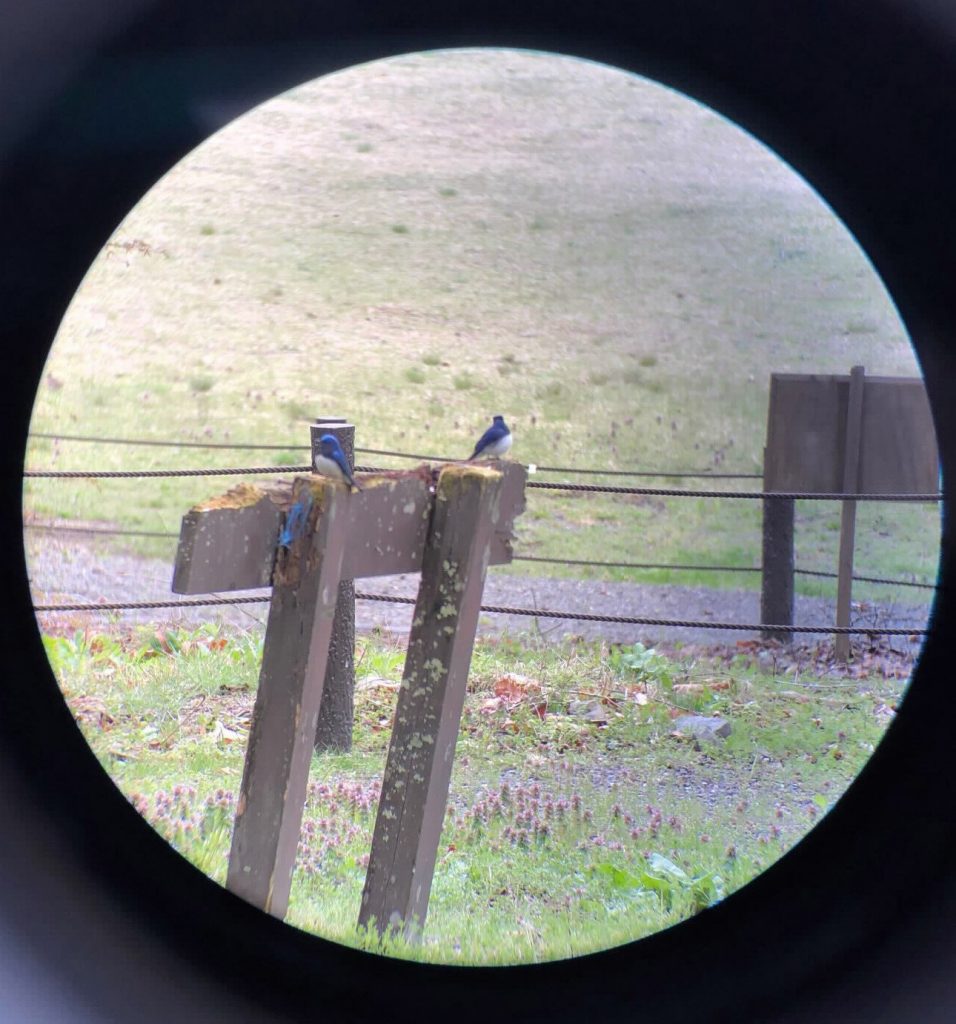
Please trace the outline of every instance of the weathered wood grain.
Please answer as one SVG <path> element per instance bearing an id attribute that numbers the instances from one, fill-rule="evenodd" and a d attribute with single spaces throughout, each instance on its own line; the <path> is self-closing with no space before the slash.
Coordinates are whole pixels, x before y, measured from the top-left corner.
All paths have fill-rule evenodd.
<path id="1" fill-rule="evenodd" d="M 503 474 L 494 468 L 455 465 L 444 468 L 438 478 L 434 516 L 424 554 L 422 577 L 396 710 L 359 917 L 359 925 L 373 925 L 380 933 L 396 926 L 412 937 L 424 923 L 440 835 L 492 537 L 498 525 Z"/>
<path id="2" fill-rule="evenodd" d="M 325 677 L 315 739 L 315 750 L 347 752 L 351 749 L 354 719 L 355 586 L 352 578 L 343 578 L 339 584 Z M 319 450 L 321 436 L 329 432 L 337 438 L 350 468 L 354 470 L 354 452 L 355 426 L 340 418 L 320 418 L 310 427 L 312 465 Z"/>
<path id="3" fill-rule="evenodd" d="M 271 582 L 276 553 L 276 544 L 285 514 L 284 507 L 291 503 L 291 488 L 266 490 L 257 486 L 244 484 L 195 507 L 183 516 L 171 590 L 180 594 L 197 594 L 262 587 Z"/>
<path id="4" fill-rule="evenodd" d="M 292 500 L 292 480 L 270 487 L 243 485 L 190 510 L 183 519 L 172 589 L 179 594 L 200 594 L 271 586 L 277 541 Z M 343 564 L 343 580 L 420 571 L 439 470 L 425 465 L 413 470 L 363 476 L 361 492 L 353 491 L 349 497 L 350 526 Z M 503 477 L 499 523 L 493 535 L 488 564 L 510 563 L 514 520 L 524 509 L 525 468 L 515 462 L 490 463 Z"/>
<path id="5" fill-rule="evenodd" d="M 845 471 L 847 419 L 851 377 L 846 375 L 773 374 L 771 378 L 764 482 L 768 490 L 843 493 Z M 918 378 L 873 377 L 864 378 L 857 483 L 860 493 L 876 495 L 894 493 L 931 493 L 937 490 L 939 459 L 933 420 L 923 381 Z"/>
<path id="6" fill-rule="evenodd" d="M 863 366 L 854 366 L 851 371 L 846 417 L 842 488 L 845 493 L 854 493 L 859 485 L 863 428 L 863 412 L 865 388 L 865 372 Z M 850 626 L 853 559 L 855 542 L 856 500 L 843 500 L 841 510 L 841 526 L 838 565 L 836 624 L 839 628 Z M 834 638 L 834 647 L 836 658 L 844 662 L 848 660 L 850 646 L 849 635 L 837 634 Z"/>
<path id="7" fill-rule="evenodd" d="M 280 919 L 286 913 L 319 711 L 348 525 L 348 492 L 340 484 L 302 479 L 297 484 L 294 498 L 313 491 L 311 521 L 289 548 L 279 554 L 268 620 L 258 689 L 237 809 L 227 877 L 227 888 Z"/>

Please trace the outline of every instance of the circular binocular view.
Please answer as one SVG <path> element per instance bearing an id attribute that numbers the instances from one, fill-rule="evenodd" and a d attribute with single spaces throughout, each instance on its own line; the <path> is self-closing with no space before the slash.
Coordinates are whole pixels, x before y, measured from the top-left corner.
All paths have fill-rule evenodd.
<path id="1" fill-rule="evenodd" d="M 506 965 L 568 958 L 643 938 L 729 898 L 799 842 L 851 785 L 896 715 L 926 630 L 939 556 L 939 460 L 921 370 L 892 301 L 853 236 L 806 181 L 745 131 L 685 95 L 611 67 L 534 51 L 476 49 L 417 53 L 364 65 L 295 87 L 221 128 L 154 185 L 110 236 L 76 293 L 50 351 L 31 422 L 24 496 L 25 541 L 38 624 L 62 693 L 96 758 L 133 807 L 183 857 L 241 898 L 305 932 L 387 956 L 463 965 Z"/>

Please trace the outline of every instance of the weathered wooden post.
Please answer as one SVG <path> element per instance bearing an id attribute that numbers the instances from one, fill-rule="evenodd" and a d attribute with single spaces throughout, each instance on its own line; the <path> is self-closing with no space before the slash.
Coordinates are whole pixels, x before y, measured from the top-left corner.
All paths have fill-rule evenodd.
<path id="1" fill-rule="evenodd" d="M 523 511 L 526 470 L 517 463 L 486 463 L 384 473 L 364 478 L 362 492 L 316 476 L 259 486 L 241 485 L 184 515 L 172 590 L 188 594 L 273 586 L 259 686 L 247 751 L 227 876 L 227 888 L 280 918 L 287 908 L 312 750 L 324 686 L 340 580 L 421 571 L 422 579 L 403 686 L 369 866 L 362 920 L 387 921 L 377 909 L 379 895 L 404 922 L 424 921 L 485 573 L 488 565 L 510 562 L 513 521 Z M 385 831 L 404 779 L 408 780 L 408 804 L 398 815 L 399 831 Z"/>
<path id="2" fill-rule="evenodd" d="M 422 574 L 388 754 L 359 917 L 360 926 L 373 924 L 380 933 L 397 926 L 411 937 L 421 928 L 426 915 L 438 844 L 444 820 L 449 784 L 492 537 L 498 518 L 502 475 L 494 470 L 468 465 L 447 467 L 439 477 L 433 521 L 424 553 Z"/>
<path id="3" fill-rule="evenodd" d="M 794 499 L 765 497 L 763 501 L 762 532 L 761 624 L 794 625 L 794 538 L 795 504 Z M 765 639 L 777 639 L 787 643 L 792 643 L 793 633 L 789 631 L 764 630 L 761 635 Z M 767 451 L 765 448 L 764 465 L 764 490 L 769 492 Z"/>
<path id="4" fill-rule="evenodd" d="M 846 419 L 842 484 L 844 493 L 857 493 L 859 484 L 859 470 L 862 435 L 864 384 L 865 367 L 857 365 L 851 368 Z M 856 500 L 843 499 L 841 510 L 841 526 L 838 565 L 838 579 L 836 621 L 837 627 L 848 627 L 850 623 L 853 561 L 855 540 Z M 834 651 L 837 659 L 844 662 L 849 659 L 850 639 L 848 634 L 836 634 L 834 641 Z"/>
<path id="5" fill-rule="evenodd" d="M 343 579 L 339 584 L 337 601 L 314 747 L 319 751 L 347 751 L 351 749 L 354 709 L 355 591 L 353 579 Z M 354 447 L 355 427 L 344 419 L 322 417 L 311 425 L 311 459 L 318 453 L 320 436 L 329 432 L 337 438 L 350 467 L 354 469 Z"/>
<path id="6" fill-rule="evenodd" d="M 287 548 L 280 548 L 276 564 L 259 681 L 230 854 L 227 887 L 281 919 L 286 912 L 327 665 L 346 538 L 348 490 L 325 481 L 298 480 L 292 497 L 305 508 L 304 523 Z"/>

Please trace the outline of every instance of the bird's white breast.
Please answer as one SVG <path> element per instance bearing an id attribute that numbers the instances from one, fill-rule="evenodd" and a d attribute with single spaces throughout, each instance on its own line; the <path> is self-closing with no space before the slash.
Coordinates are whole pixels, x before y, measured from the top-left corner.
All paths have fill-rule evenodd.
<path id="1" fill-rule="evenodd" d="M 330 477 L 337 480 L 345 480 L 344 474 L 338 464 L 330 458 L 318 453 L 313 460 L 313 466 L 316 472 L 322 475 Z"/>
<path id="2" fill-rule="evenodd" d="M 512 445 L 512 436 L 510 433 L 495 441 L 491 442 L 484 450 L 482 454 L 494 456 L 500 456 L 506 454 L 510 449 Z"/>

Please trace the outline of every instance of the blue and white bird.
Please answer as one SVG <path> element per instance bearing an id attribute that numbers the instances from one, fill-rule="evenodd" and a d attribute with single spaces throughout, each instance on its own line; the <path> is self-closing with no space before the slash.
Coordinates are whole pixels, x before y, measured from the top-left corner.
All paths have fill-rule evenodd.
<path id="1" fill-rule="evenodd" d="M 507 453 L 512 445 L 512 437 L 511 432 L 501 415 L 494 415 L 492 424 L 483 434 L 477 443 L 469 461 L 482 456 L 493 457 L 500 457 Z"/>
<path id="2" fill-rule="evenodd" d="M 354 479 L 350 470 L 347 459 L 336 437 L 330 433 L 320 436 L 319 445 L 319 451 L 314 455 L 313 466 L 316 472 L 324 476 L 347 483 L 358 490 L 363 490 Z"/>

